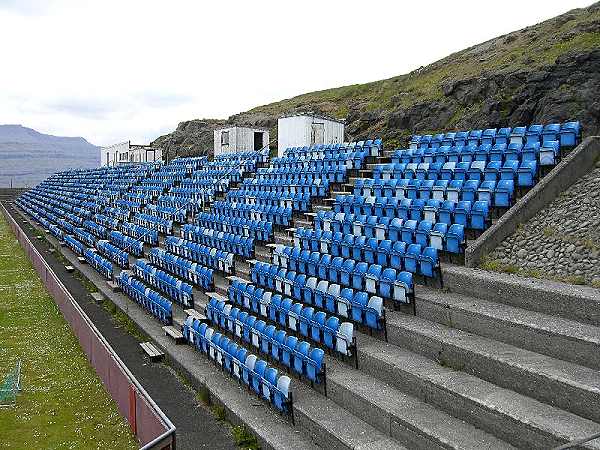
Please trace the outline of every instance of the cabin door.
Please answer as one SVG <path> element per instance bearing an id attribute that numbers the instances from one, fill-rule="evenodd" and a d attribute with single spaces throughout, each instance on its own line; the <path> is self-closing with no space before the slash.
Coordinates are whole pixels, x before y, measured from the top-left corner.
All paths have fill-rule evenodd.
<path id="1" fill-rule="evenodd" d="M 254 132 L 254 151 L 258 151 L 262 149 L 263 147 L 263 132 Z"/>
<path id="2" fill-rule="evenodd" d="M 324 142 L 324 124 L 322 123 L 314 123 L 310 126 L 312 126 L 311 133 L 311 145 L 319 144 L 323 144 Z"/>

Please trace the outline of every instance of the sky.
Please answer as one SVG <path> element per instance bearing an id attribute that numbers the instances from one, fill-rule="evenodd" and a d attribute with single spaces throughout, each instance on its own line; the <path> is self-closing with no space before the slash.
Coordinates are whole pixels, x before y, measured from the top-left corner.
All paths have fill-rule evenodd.
<path id="1" fill-rule="evenodd" d="M 591 0 L 420 1 L 354 0 L 239 0 L 198 1 L 110 0 L 0 0 L 0 124 L 20 124 L 48 134 L 84 137 L 95 145 L 107 145 L 128 140 L 142 144 L 173 130 L 179 122 L 196 118 L 224 118 L 260 105 L 316 90 L 383 79 L 409 72 L 461 49 L 550 18 L 574 8 L 589 6 Z"/>

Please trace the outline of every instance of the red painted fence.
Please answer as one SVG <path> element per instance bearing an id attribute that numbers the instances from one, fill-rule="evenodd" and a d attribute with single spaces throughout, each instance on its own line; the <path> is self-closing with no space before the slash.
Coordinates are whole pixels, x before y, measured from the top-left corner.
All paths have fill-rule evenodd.
<path id="1" fill-rule="evenodd" d="M 175 450 L 175 427 L 150 397 L 74 299 L 29 239 L 3 205 L 1 205 L 8 222 L 22 247 L 27 254 L 48 291 L 52 296 L 77 337 L 90 362 L 118 407 L 122 416 L 126 417 L 143 450 Z"/>

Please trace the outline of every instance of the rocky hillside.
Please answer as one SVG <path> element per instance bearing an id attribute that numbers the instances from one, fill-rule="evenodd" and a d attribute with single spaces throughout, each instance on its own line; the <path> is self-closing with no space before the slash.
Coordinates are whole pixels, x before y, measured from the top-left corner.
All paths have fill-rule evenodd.
<path id="1" fill-rule="evenodd" d="M 9 187 L 11 183 L 15 187 L 29 187 L 33 186 L 57 171 L 73 168 L 90 168 L 99 166 L 99 148 L 91 144 L 82 137 L 60 137 L 40 133 L 32 129 L 17 125 L 0 125 L 0 187 Z"/>
<path id="2" fill-rule="evenodd" d="M 576 119 L 582 121 L 586 135 L 600 134 L 600 1 L 587 8 L 574 10 L 544 22 L 491 40 L 451 55 L 426 67 L 386 80 L 310 93 L 260 107 L 232 116 L 225 121 L 197 120 L 182 122 L 173 133 L 158 138 L 154 143 L 163 146 L 171 153 L 178 147 L 181 154 L 200 154 L 212 148 L 213 129 L 224 124 L 255 125 L 270 127 L 275 137 L 277 119 L 282 113 L 315 112 L 347 119 L 347 139 L 359 139 L 380 135 L 389 146 L 403 145 L 410 134 L 445 130 L 557 121 Z"/>

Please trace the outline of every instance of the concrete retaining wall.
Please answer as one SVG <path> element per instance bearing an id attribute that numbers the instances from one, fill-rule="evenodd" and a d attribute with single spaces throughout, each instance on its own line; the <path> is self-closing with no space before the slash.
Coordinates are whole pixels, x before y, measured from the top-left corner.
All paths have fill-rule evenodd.
<path id="1" fill-rule="evenodd" d="M 483 257 L 495 249 L 502 241 L 515 232 L 519 224 L 526 222 L 533 217 L 578 179 L 589 172 L 600 157 L 600 136 L 587 137 L 580 145 L 573 150 L 546 176 L 532 189 L 511 208 L 492 226 L 488 229 L 473 243 L 467 247 L 465 254 L 465 266 L 474 267 L 478 265 Z"/>

